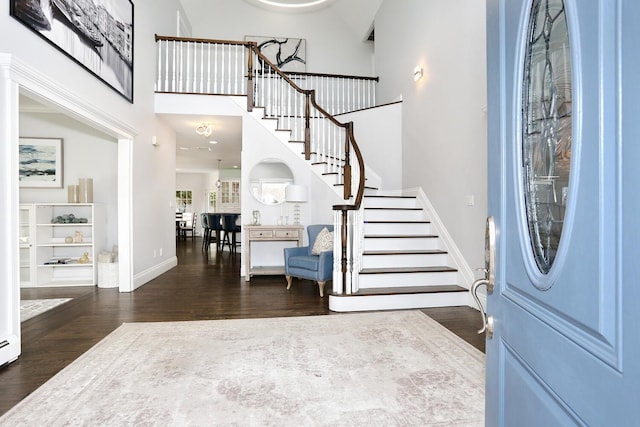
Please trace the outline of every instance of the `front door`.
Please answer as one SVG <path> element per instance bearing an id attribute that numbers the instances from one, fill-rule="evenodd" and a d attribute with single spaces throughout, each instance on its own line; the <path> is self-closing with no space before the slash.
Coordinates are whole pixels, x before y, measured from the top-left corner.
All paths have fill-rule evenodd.
<path id="1" fill-rule="evenodd" d="M 495 219 L 495 288 L 487 296 L 487 314 L 493 322 L 493 338 L 487 337 L 487 365 L 486 426 L 621 426 L 640 425 L 640 107 L 640 0 L 487 0 L 489 171 L 489 215 Z"/>

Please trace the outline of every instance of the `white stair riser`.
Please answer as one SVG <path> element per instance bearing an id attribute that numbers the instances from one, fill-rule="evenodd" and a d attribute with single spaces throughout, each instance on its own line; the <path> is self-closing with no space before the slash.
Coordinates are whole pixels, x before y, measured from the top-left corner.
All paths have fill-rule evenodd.
<path id="1" fill-rule="evenodd" d="M 458 284 L 458 274 L 455 272 L 435 272 L 413 273 L 392 273 L 370 274 L 360 274 L 359 279 L 359 288 L 361 289 L 416 286 L 423 286 L 453 284 Z"/>
<path id="2" fill-rule="evenodd" d="M 468 292 L 446 292 L 442 293 L 420 294 L 373 295 L 371 296 L 343 296 L 329 295 L 329 309 L 336 312 L 346 312 L 380 310 L 391 310 L 421 308 L 456 306 L 463 306 L 468 305 Z"/>
<path id="3" fill-rule="evenodd" d="M 368 208 L 374 207 L 397 208 L 413 208 L 417 207 L 417 199 L 415 198 L 377 197 L 364 197 L 363 202 L 364 206 Z"/>
<path id="4" fill-rule="evenodd" d="M 421 210 L 402 210 L 370 209 L 364 209 L 364 221 L 416 221 L 427 220 L 425 213 Z"/>
<path id="5" fill-rule="evenodd" d="M 440 239 L 436 238 L 383 238 L 365 237 L 364 244 L 364 251 L 383 250 L 419 250 L 442 249 Z"/>
<path id="6" fill-rule="evenodd" d="M 365 222 L 364 227 L 365 234 L 386 235 L 416 235 L 433 234 L 431 223 L 415 223 L 409 222 L 397 223 L 387 222 L 377 223 Z"/>
<path id="7" fill-rule="evenodd" d="M 362 261 L 363 268 L 382 268 L 405 267 L 420 267 L 443 266 L 450 265 L 450 262 L 448 254 L 407 254 L 397 255 L 364 255 Z"/>

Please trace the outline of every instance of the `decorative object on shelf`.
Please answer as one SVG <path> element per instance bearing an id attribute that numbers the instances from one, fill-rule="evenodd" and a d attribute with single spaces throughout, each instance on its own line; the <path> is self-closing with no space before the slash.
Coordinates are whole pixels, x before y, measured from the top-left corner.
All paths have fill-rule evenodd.
<path id="1" fill-rule="evenodd" d="M 283 71 L 298 72 L 306 72 L 306 40 L 297 38 L 270 37 L 258 36 L 245 36 L 245 41 L 252 41 L 257 43 L 257 48 L 266 58 Z M 267 64 L 260 64 L 264 71 L 268 69 Z"/>
<path id="2" fill-rule="evenodd" d="M 79 199 L 78 186 L 79 185 L 71 184 L 69 185 L 68 186 L 68 203 L 78 203 Z"/>
<path id="3" fill-rule="evenodd" d="M 306 203 L 308 198 L 308 192 L 306 186 L 292 184 L 285 187 L 285 200 L 290 203 L 294 203 L 293 216 L 294 221 L 294 225 L 300 225 L 300 203 Z"/>
<path id="4" fill-rule="evenodd" d="M 19 186 L 25 188 L 63 188 L 62 142 L 62 138 L 21 138 L 19 140 Z"/>
<path id="5" fill-rule="evenodd" d="M 93 178 L 79 178 L 78 183 L 78 203 L 93 203 Z"/>
<path id="6" fill-rule="evenodd" d="M 75 232 L 74 241 L 76 243 L 82 243 L 83 241 L 83 234 L 81 231 L 77 231 Z"/>
<path id="7" fill-rule="evenodd" d="M 60 215 L 53 218 L 52 217 L 51 223 L 54 224 L 71 224 L 76 223 L 80 224 L 84 223 L 88 223 L 88 219 L 83 217 L 75 217 L 75 215 L 71 213 L 70 214 Z"/>
<path id="8" fill-rule="evenodd" d="M 261 219 L 260 212 L 259 210 L 255 210 L 253 211 L 252 212 L 252 225 L 260 225 Z"/>
<path id="9" fill-rule="evenodd" d="M 74 241 L 74 237 L 70 236 L 66 236 L 65 239 L 65 243 L 70 244 L 68 243 L 73 243 Z"/>
<path id="10" fill-rule="evenodd" d="M 90 260 L 88 252 L 84 252 L 84 254 L 78 259 L 78 263 L 81 264 L 86 264 L 90 263 Z"/>
<path id="11" fill-rule="evenodd" d="M 10 0 L 10 15 L 86 69 L 130 102 L 133 103 L 133 62 L 134 8 L 132 0 L 112 0 L 108 2 L 99 2 L 98 8 L 93 1 L 90 8 L 83 2 L 57 0 L 44 2 L 36 1 Z"/>

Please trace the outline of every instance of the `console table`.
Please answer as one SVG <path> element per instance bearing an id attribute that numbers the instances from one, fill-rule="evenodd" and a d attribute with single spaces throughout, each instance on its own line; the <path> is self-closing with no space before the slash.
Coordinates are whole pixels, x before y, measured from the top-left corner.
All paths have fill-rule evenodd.
<path id="1" fill-rule="evenodd" d="M 271 275 L 284 274 L 284 266 L 262 266 L 252 267 L 251 262 L 252 242 L 269 241 L 277 242 L 282 241 L 295 241 L 298 247 L 302 245 L 303 231 L 304 227 L 300 225 L 242 225 L 245 232 L 245 248 L 244 252 L 245 258 L 245 280 L 249 282 L 252 275 Z"/>

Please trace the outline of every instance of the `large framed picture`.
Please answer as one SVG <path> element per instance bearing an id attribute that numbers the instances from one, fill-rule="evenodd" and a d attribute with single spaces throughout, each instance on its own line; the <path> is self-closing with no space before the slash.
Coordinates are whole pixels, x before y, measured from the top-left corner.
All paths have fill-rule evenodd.
<path id="1" fill-rule="evenodd" d="M 19 186 L 30 188 L 63 188 L 63 157 L 62 152 L 63 138 L 33 138 L 21 137 L 19 140 Z"/>
<path id="2" fill-rule="evenodd" d="M 306 40 L 298 38 L 269 37 L 259 36 L 245 36 L 245 41 L 252 41 L 257 43 L 258 50 L 271 62 L 283 71 L 294 72 L 306 72 Z"/>
<path id="3" fill-rule="evenodd" d="M 133 104 L 133 2 L 129 0 L 10 0 L 10 12 L 13 17 L 82 66 Z"/>

